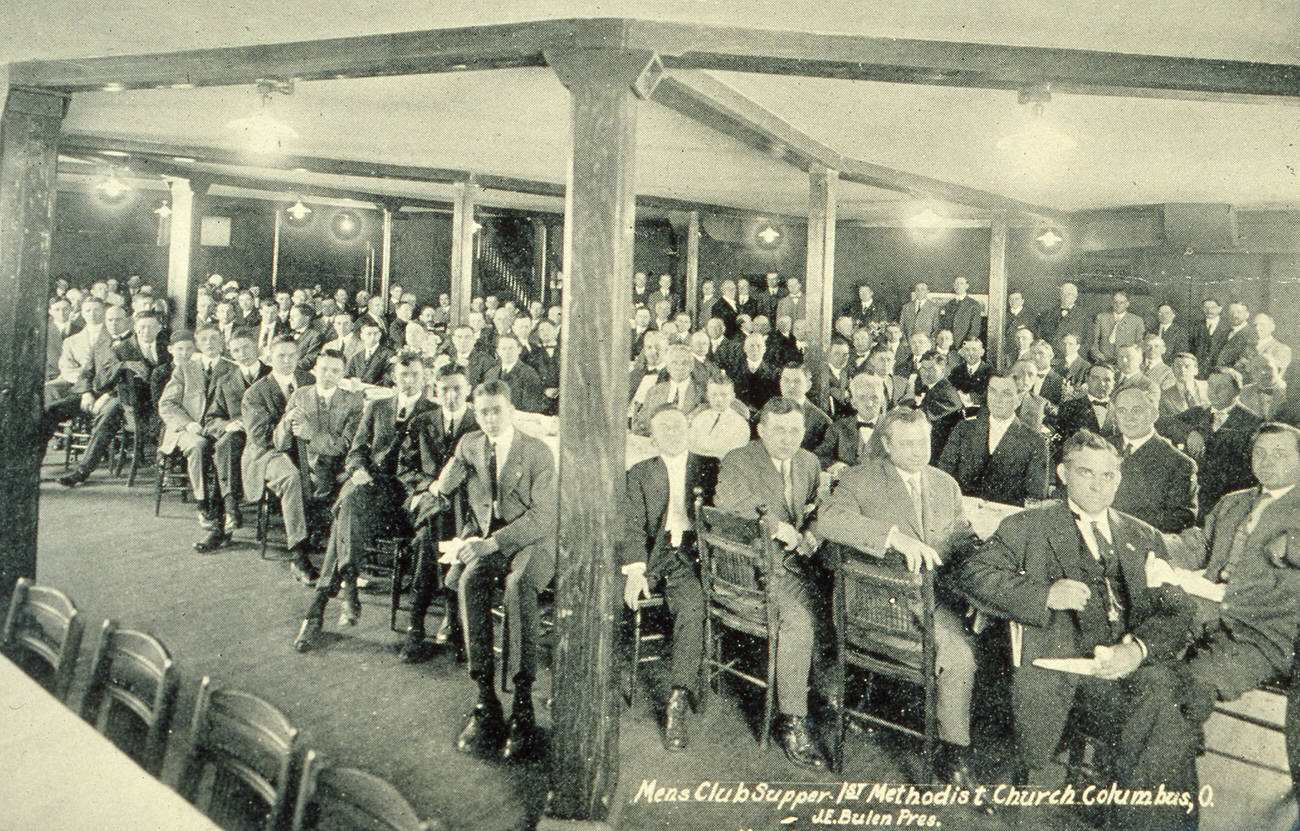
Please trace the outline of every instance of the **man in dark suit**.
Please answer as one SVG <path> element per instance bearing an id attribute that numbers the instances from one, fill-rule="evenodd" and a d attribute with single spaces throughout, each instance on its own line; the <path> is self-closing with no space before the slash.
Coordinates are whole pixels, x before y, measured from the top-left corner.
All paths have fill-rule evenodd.
<path id="1" fill-rule="evenodd" d="M 1189 351 L 1190 347 L 1189 333 L 1184 325 L 1176 320 L 1176 315 L 1172 305 L 1166 302 L 1159 305 L 1156 312 L 1156 325 L 1152 328 L 1152 332 L 1160 337 L 1166 348 L 1166 354 L 1170 356 Z"/>
<path id="2" fill-rule="evenodd" d="M 1074 393 L 1086 386 L 1088 375 L 1092 365 L 1081 354 L 1081 341 L 1072 333 L 1068 333 L 1061 339 L 1060 346 L 1063 351 L 1055 366 L 1065 380 L 1065 394 L 1062 398 L 1069 398 Z"/>
<path id="3" fill-rule="evenodd" d="M 1196 797 L 1195 742 L 1188 740 L 1154 741 L 1185 727 L 1174 663 L 1186 639 L 1190 616 L 1179 592 L 1147 587 L 1145 560 L 1164 553 L 1164 544 L 1155 530 L 1109 507 L 1120 478 L 1120 458 L 1111 444 L 1091 431 L 1079 431 L 1066 444 L 1058 473 L 1065 484 L 1066 498 L 1005 518 L 994 535 L 965 560 L 959 572 L 960 589 L 982 611 L 1014 622 L 1012 705 L 1019 782 L 1040 787 L 1051 782 L 1047 770 L 1073 711 L 1099 726 L 1112 750 L 1113 778 L 1121 787 L 1146 788 L 1163 781 L 1165 789 L 1188 790 Z M 1183 806 L 1146 808 L 1117 815 L 1109 827 L 1174 828 L 1186 817 Z M 1096 656 L 1094 675 L 1075 675 L 1034 665 L 1039 658 L 1073 658 Z"/>
<path id="4" fill-rule="evenodd" d="M 857 288 L 857 302 L 845 308 L 841 313 L 852 316 L 855 327 L 866 329 L 873 334 L 883 329 L 884 325 L 893 318 L 882 305 L 875 303 L 873 289 L 869 284 L 860 283 Z"/>
<path id="5" fill-rule="evenodd" d="M 789 364 L 781 372 L 779 383 L 781 395 L 799 405 L 804 412 L 805 435 L 800 447 L 814 453 L 822 444 L 831 425 L 831 421 L 828 415 L 807 398 L 812 381 L 807 367 L 802 364 Z"/>
<path id="6" fill-rule="evenodd" d="M 695 487 L 703 488 L 705 505 L 713 501 L 712 487 L 706 480 L 704 458 L 688 452 L 688 424 L 686 415 L 670 405 L 663 405 L 650 416 L 650 432 L 658 455 L 639 462 L 627 472 L 624 500 L 624 540 L 621 568 L 624 578 L 624 599 L 629 608 L 635 608 L 637 601 L 649 597 L 652 588 L 662 585 L 662 593 L 673 618 L 672 649 L 670 665 L 671 690 L 665 714 L 664 743 L 670 751 L 685 749 L 688 742 L 687 720 L 698 690 L 703 647 L 704 599 L 696 564 L 695 540 L 693 531 Z"/>
<path id="7" fill-rule="evenodd" d="M 538 341 L 537 346 L 530 350 L 531 364 L 538 374 L 543 386 L 543 392 L 548 400 L 546 414 L 555 415 L 558 408 L 558 400 L 560 369 L 560 351 L 558 341 L 558 329 L 554 323 L 548 319 L 542 318 L 535 327 Z"/>
<path id="8" fill-rule="evenodd" d="M 842 340 L 832 340 L 824 365 L 820 367 L 820 376 L 814 387 L 814 393 L 818 406 L 834 420 L 852 414 L 854 408 L 851 402 L 850 388 L 851 376 L 849 367 L 850 345 Z"/>
<path id="9" fill-rule="evenodd" d="M 1054 424 L 1055 432 L 1061 442 L 1066 441 L 1076 432 L 1083 428 L 1105 436 L 1114 435 L 1114 421 L 1110 412 L 1111 404 L 1110 397 L 1115 383 L 1113 370 L 1109 366 L 1097 364 L 1091 367 L 1088 375 L 1085 395 L 1065 401 L 1060 407 Z"/>
<path id="10" fill-rule="evenodd" d="M 932 427 L 931 443 L 932 449 L 931 463 L 935 464 L 953 429 L 963 418 L 965 407 L 960 395 L 949 379 L 942 375 L 942 359 L 932 351 L 922 357 L 918 370 L 917 392 L 922 396 L 915 406 L 925 414 Z"/>
<path id="11" fill-rule="evenodd" d="M 968 295 L 969 281 L 964 277 L 958 276 L 953 279 L 954 298 L 950 299 L 939 311 L 934 330 L 947 329 L 953 333 L 954 343 L 963 344 L 969 338 L 983 338 L 982 327 L 984 310 L 980 303 Z"/>
<path id="12" fill-rule="evenodd" d="M 1224 494 L 1254 486 L 1256 481 L 1252 472 L 1249 455 L 1250 437 L 1261 422 L 1259 416 L 1239 404 L 1238 399 L 1242 385 L 1240 373 L 1228 367 L 1220 367 L 1213 372 L 1207 382 L 1209 405 L 1189 409 L 1175 417 L 1160 419 L 1156 428 L 1175 445 L 1181 445 L 1186 453 L 1197 461 L 1201 477 L 1200 494 L 1200 519 L 1204 519 Z"/>
<path id="13" fill-rule="evenodd" d="M 992 368 L 984 359 L 985 352 L 983 342 L 977 338 L 968 338 L 959 349 L 963 362 L 949 372 L 948 379 L 957 390 L 969 397 L 974 406 L 980 404 L 989 379 L 992 375 Z"/>
<path id="14" fill-rule="evenodd" d="M 843 472 L 818 520 L 818 534 L 852 549 L 861 558 L 884 559 L 891 551 L 901 555 L 909 571 L 940 568 L 958 544 L 966 545 L 974 535 L 964 517 L 962 498 L 958 485 L 949 475 L 931 465 L 930 426 L 923 414 L 911 408 L 897 408 L 882 416 L 872 435 L 865 460 Z M 937 678 L 937 719 L 942 743 L 937 761 L 939 775 L 959 787 L 973 786 L 968 757 L 970 741 L 970 706 L 975 674 L 974 648 L 957 611 L 944 604 L 935 604 L 933 629 Z"/>
<path id="15" fill-rule="evenodd" d="M 738 313 L 748 315 L 751 319 L 761 315 L 770 318 L 766 304 L 761 298 L 751 292 L 751 286 L 748 278 L 741 278 L 736 281 L 737 292 L 736 297 L 736 302 Z"/>
<path id="16" fill-rule="evenodd" d="M 48 311 L 50 320 L 47 325 L 46 352 L 46 381 L 54 381 L 60 374 L 59 361 L 62 351 L 62 341 L 74 333 L 71 317 L 71 305 L 66 297 L 56 296 L 51 298 Z"/>
<path id="17" fill-rule="evenodd" d="M 1173 356 L 1170 365 L 1174 378 L 1174 383 L 1161 392 L 1160 417 L 1176 416 L 1191 408 L 1202 406 L 1208 402 L 1208 391 L 1206 382 L 1197 378 L 1199 366 L 1196 356 L 1190 353 L 1184 352 Z"/>
<path id="18" fill-rule="evenodd" d="M 754 332 L 746 336 L 744 343 L 744 360 L 735 369 L 734 377 L 736 397 L 754 412 L 761 410 L 768 400 L 779 394 L 779 376 L 776 369 L 764 361 L 765 341 L 761 334 Z"/>
<path id="19" fill-rule="evenodd" d="M 634 275 L 632 294 L 632 308 L 643 307 L 649 308 L 648 299 L 651 293 L 648 286 L 648 280 L 646 272 L 640 271 L 636 271 Z"/>
<path id="20" fill-rule="evenodd" d="M 218 400 L 222 376 L 234 365 L 221 356 L 224 345 L 219 331 L 212 324 L 200 329 L 193 337 L 199 350 L 190 361 L 176 364 L 159 401 L 159 412 L 166 429 L 158 451 L 165 456 L 177 448 L 185 455 L 191 488 L 198 506 L 200 526 L 210 533 L 194 547 L 201 553 L 210 553 L 230 540 L 224 528 L 224 505 L 215 475 L 213 454 L 216 441 L 224 435 L 226 422 Z"/>
<path id="21" fill-rule="evenodd" d="M 1010 377 L 998 376 L 989 379 L 985 406 L 976 417 L 965 420 L 955 426 L 942 451 L 937 466 L 956 480 L 963 494 L 998 503 L 1024 506 L 1027 499 L 1040 500 L 1047 498 L 1048 451 L 1044 439 L 1015 415 L 1020 398 L 1015 381 Z"/>
<path id="22" fill-rule="evenodd" d="M 1064 398 L 1065 379 L 1053 366 L 1054 352 L 1049 342 L 1039 339 L 1031 346 L 1029 355 L 1039 374 L 1037 393 L 1052 406 L 1046 414 L 1049 418 L 1054 417 L 1056 408 L 1058 409 Z"/>
<path id="23" fill-rule="evenodd" d="M 776 728 L 778 740 L 788 759 L 802 768 L 822 769 L 826 763 L 807 726 L 809 672 L 812 666 L 815 623 L 813 592 L 816 565 L 810 561 L 821 545 L 813 527 L 821 466 L 814 455 L 799 447 L 806 431 L 801 407 L 777 395 L 765 403 L 759 418 L 758 439 L 725 455 L 720 467 L 715 500 L 717 508 L 747 519 L 756 519 L 760 506 L 766 506 L 766 519 L 774 524 L 773 536 L 792 556 L 784 557 L 785 565 L 774 578 L 773 592 L 780 616 L 776 648 L 776 698 L 781 717 Z"/>
<path id="24" fill-rule="evenodd" d="M 460 367 L 472 387 L 481 381 L 493 364 L 493 359 L 478 349 L 473 328 L 463 324 L 454 328 L 445 348 L 452 359 L 452 363 Z"/>
<path id="25" fill-rule="evenodd" d="M 1148 379 L 1140 379 L 1116 393 L 1113 399 L 1114 418 L 1119 434 L 1112 439 L 1120 450 L 1122 479 L 1113 501 L 1114 508 L 1142 520 L 1165 533 L 1179 533 L 1196 522 L 1198 488 L 1196 463 L 1155 432 L 1155 424 L 1159 414 L 1160 390 Z"/>
<path id="26" fill-rule="evenodd" d="M 296 579 L 305 585 L 314 585 L 318 575 L 310 559 L 311 550 L 306 512 L 306 499 L 312 495 L 309 488 L 305 492 L 296 456 L 277 450 L 273 436 L 285 412 L 289 399 L 297 389 L 316 383 L 313 376 L 297 369 L 298 351 L 296 342 L 287 335 L 280 335 L 266 353 L 271 371 L 249 386 L 241 399 L 241 420 L 244 426 L 245 443 L 240 465 L 245 495 L 260 494 L 264 486 L 278 498 L 285 527 L 287 548 L 294 557 L 290 566 Z M 312 527 L 328 529 L 328 519 L 319 519 Z"/>
<path id="27" fill-rule="evenodd" d="M 543 413 L 548 409 L 549 401 L 545 395 L 541 380 L 535 370 L 520 360 L 521 344 L 513 334 L 508 333 L 498 337 L 497 352 L 500 363 L 485 374 L 485 381 L 499 380 L 506 383 L 511 391 L 513 409 L 523 412 Z"/>
<path id="28" fill-rule="evenodd" d="M 1052 343 L 1058 352 L 1064 354 L 1063 339 L 1067 334 L 1073 335 L 1079 345 L 1087 342 L 1091 333 L 1092 319 L 1082 307 L 1078 305 L 1078 288 L 1075 283 L 1068 281 L 1060 285 L 1060 302 L 1056 307 L 1043 311 L 1039 316 L 1037 326 L 1032 328 L 1036 334 Z"/>
<path id="29" fill-rule="evenodd" d="M 362 319 L 359 332 L 361 348 L 348 359 L 345 368 L 345 378 L 355 378 L 364 384 L 387 386 L 391 384 L 393 350 L 383 345 L 383 332 L 373 319 L 368 316 Z"/>
<path id="30" fill-rule="evenodd" d="M 859 373 L 850 383 L 853 406 L 853 413 L 837 419 L 826 433 L 822 443 L 815 451 L 824 469 L 836 478 L 845 468 L 858 464 L 865 456 L 865 449 L 877 421 L 885 411 L 885 392 L 881 379 L 869 373 Z"/>
<path id="31" fill-rule="evenodd" d="M 437 474 L 431 449 L 437 407 L 424 396 L 424 366 L 418 353 L 405 349 L 395 359 L 396 395 L 366 403 L 361 395 L 334 388 L 333 397 L 348 396 L 337 406 L 328 406 L 335 424 L 351 423 L 350 441 L 346 441 L 341 430 L 320 437 L 322 446 L 314 453 L 315 433 L 293 428 L 311 409 L 315 394 L 311 386 L 295 391 L 275 436 L 277 448 L 284 450 L 287 432 L 306 442 L 314 489 L 343 481 L 333 508 L 334 519 L 314 597 L 293 644 L 296 651 L 305 652 L 317 645 L 328 600 L 342 591 L 344 605 L 339 624 L 355 626 L 361 609 L 356 586 L 357 567 L 365 547 L 382 535 L 406 535 L 410 521 L 404 508 L 410 495 L 427 487 Z M 342 376 L 342 361 L 327 358 L 324 352 L 318 372 L 318 384 L 322 369 L 331 373 L 335 384 Z"/>
<path id="32" fill-rule="evenodd" d="M 886 408 L 891 409 L 905 401 L 908 393 L 908 386 L 906 378 L 893 373 L 894 359 L 893 353 L 887 345 L 882 344 L 874 347 L 870 350 L 866 364 L 867 371 L 881 379 L 886 394 Z"/>
<path id="33" fill-rule="evenodd" d="M 1204 317 L 1203 321 L 1193 328 L 1189 335 L 1190 351 L 1197 357 L 1199 368 L 1199 377 L 1204 378 L 1219 364 L 1219 356 L 1226 342 L 1229 327 L 1222 317 L 1222 307 L 1218 300 L 1212 297 L 1204 299 L 1202 306 Z"/>
<path id="34" fill-rule="evenodd" d="M 529 758 L 538 747 L 531 691 L 538 657 L 538 619 L 537 594 L 551 582 L 555 564 L 555 460 L 544 443 L 515 429 L 509 387 L 500 381 L 488 381 L 476 388 L 473 403 L 480 430 L 464 437 L 429 492 L 448 497 L 463 487 L 469 509 L 460 536 L 466 540 L 458 555 L 460 562 L 448 575 L 448 583 L 457 585 L 462 625 L 466 639 L 470 677 L 478 686 L 478 702 L 456 743 L 459 750 L 487 755 L 500 751 L 508 761 Z M 504 668 L 514 685 L 512 712 L 507 725 L 493 686 L 495 674 L 492 609 L 499 586 L 504 580 L 506 627 L 511 643 L 506 653 L 510 665 Z"/>
<path id="35" fill-rule="evenodd" d="M 1192 527 L 1181 534 L 1177 545 L 1170 545 L 1170 559 L 1180 568 L 1204 570 L 1199 589 L 1189 599 L 1195 606 L 1192 644 L 1182 671 L 1189 689 L 1182 704 L 1190 723 L 1185 729 L 1194 743 L 1199 737 L 1201 723 L 1211 714 L 1216 700 L 1231 701 L 1272 678 L 1292 674 L 1294 646 L 1300 626 L 1300 494 L 1300 433 L 1288 425 L 1269 423 L 1260 427 L 1250 446 L 1253 473 L 1261 486 L 1226 494 L 1206 518 L 1204 528 Z M 1296 706 L 1300 700 L 1293 680 L 1286 715 L 1287 748 L 1294 772 L 1300 747 Z M 1175 740 L 1188 740 L 1176 734 Z"/>
<path id="36" fill-rule="evenodd" d="M 738 332 L 737 317 L 740 312 L 736 296 L 736 282 L 727 278 L 720 285 L 720 297 L 713 307 L 711 316 L 721 320 L 724 325 L 724 334 L 727 339 L 734 338 Z"/>
<path id="37" fill-rule="evenodd" d="M 1004 337 L 1003 348 L 1004 352 L 1010 352 L 1014 349 L 1016 332 L 1021 328 L 1026 328 L 1034 331 L 1037 323 L 1024 303 L 1022 291 L 1010 291 L 1007 296 L 1008 308 L 1004 315 L 1004 321 L 1003 325 Z M 1042 336 L 1035 332 L 1036 336 L 1041 338 Z"/>
<path id="38" fill-rule="evenodd" d="M 413 495 L 407 506 L 415 529 L 412 545 L 416 557 L 413 581 L 413 592 L 408 628 L 400 652 L 403 663 L 418 663 L 432 656 L 431 651 L 425 648 L 425 616 L 442 581 L 438 580 L 440 568 L 438 542 L 455 537 L 457 518 L 463 519 L 464 505 L 459 504 L 449 509 L 439 500 Z M 420 452 L 427 452 L 436 464 L 435 470 L 441 470 L 451 458 L 461 439 L 479 429 L 473 410 L 468 404 L 470 389 L 464 373 L 457 366 L 449 365 L 437 371 L 435 386 L 438 406 L 436 415 L 431 416 L 432 442 Z M 462 650 L 463 636 L 459 623 L 455 591 L 445 590 L 446 614 L 434 640 L 435 644 L 450 645 L 458 651 Z"/>
<path id="39" fill-rule="evenodd" d="M 1228 305 L 1228 329 L 1223 346 L 1219 353 L 1216 364 L 1220 366 L 1236 366 L 1249 356 L 1255 354 L 1255 345 L 1257 341 L 1257 334 L 1251 323 L 1249 311 L 1245 304 L 1237 302 Z"/>
<path id="40" fill-rule="evenodd" d="M 247 388 L 270 372 L 270 368 L 259 360 L 254 330 L 237 328 L 226 347 L 233 365 L 224 375 L 219 386 L 217 400 L 220 416 L 225 420 L 224 433 L 215 443 L 213 453 L 217 477 L 225 505 L 225 523 L 228 530 L 242 527 L 241 503 L 245 494 L 242 486 L 241 459 L 246 442 L 245 424 L 242 419 L 242 400 Z M 261 495 L 259 489 L 247 494 L 255 497 Z"/>
<path id="41" fill-rule="evenodd" d="M 259 306 L 259 319 L 255 327 L 258 333 L 257 340 L 259 355 L 265 356 L 278 335 L 287 333 L 288 329 L 286 325 L 281 324 L 276 303 L 274 297 L 268 297 L 261 300 Z"/>
<path id="42" fill-rule="evenodd" d="M 291 307 L 289 317 L 290 333 L 299 346 L 299 369 L 310 372 L 315 364 L 316 359 L 324 345 L 325 335 L 316 325 L 316 311 L 308 304 L 299 304 Z"/>

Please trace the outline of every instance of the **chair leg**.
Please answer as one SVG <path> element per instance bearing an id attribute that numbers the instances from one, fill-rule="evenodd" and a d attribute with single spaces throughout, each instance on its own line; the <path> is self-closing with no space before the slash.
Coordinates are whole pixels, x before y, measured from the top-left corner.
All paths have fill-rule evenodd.
<path id="1" fill-rule="evenodd" d="M 394 554 L 392 581 L 390 592 L 390 631 L 397 632 L 397 617 L 400 603 L 401 591 L 401 584 L 403 573 L 403 546 L 399 544 Z"/>
<path id="2" fill-rule="evenodd" d="M 760 749 L 766 750 L 772 724 L 775 699 L 776 667 L 777 642 L 775 632 L 770 631 L 768 641 L 768 661 L 766 677 L 767 686 L 764 692 L 764 715 L 761 727 Z"/>
<path id="3" fill-rule="evenodd" d="M 72 448 L 73 440 L 72 436 L 73 432 L 72 421 L 65 426 L 64 441 L 65 458 L 64 461 L 64 470 L 70 470 L 73 451 Z"/>
<path id="4" fill-rule="evenodd" d="M 158 469 L 156 477 L 155 500 L 155 517 L 159 516 L 166 474 L 166 459 L 161 457 L 156 462 Z"/>
<path id="5" fill-rule="evenodd" d="M 633 649 L 629 696 L 629 707 L 636 701 L 639 669 L 642 623 L 642 611 L 639 607 L 633 610 Z"/>

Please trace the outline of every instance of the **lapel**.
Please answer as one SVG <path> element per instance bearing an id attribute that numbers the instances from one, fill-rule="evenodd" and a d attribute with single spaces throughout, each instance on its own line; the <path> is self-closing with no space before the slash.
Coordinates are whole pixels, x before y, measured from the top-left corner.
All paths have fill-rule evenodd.
<path id="1" fill-rule="evenodd" d="M 1138 590 L 1146 585 L 1145 564 L 1145 552 L 1134 545 L 1134 535 L 1130 534 L 1128 522 L 1119 516 L 1115 509 L 1108 509 L 1108 517 L 1112 538 L 1112 543 L 1119 561 L 1120 569 L 1128 595 L 1128 610 L 1131 622 L 1134 611 L 1133 606 L 1140 594 Z"/>
<path id="2" fill-rule="evenodd" d="M 1064 577 L 1082 582 L 1087 582 L 1087 569 L 1082 560 L 1085 546 L 1066 500 L 1062 499 L 1051 507 L 1049 517 L 1052 527 L 1046 537 L 1051 554 L 1060 568 Z"/>
<path id="3" fill-rule="evenodd" d="M 1253 547 L 1262 547 L 1266 541 L 1270 541 L 1282 533 L 1294 527 L 1297 509 L 1300 508 L 1300 486 L 1293 489 L 1282 498 L 1266 506 L 1255 527 L 1248 536 L 1246 544 Z M 1242 516 L 1241 521 L 1248 519 L 1248 508 L 1252 500 L 1246 500 L 1247 512 Z M 1288 525 L 1287 519 L 1292 520 Z M 1254 492 L 1259 492 L 1257 487 Z"/>
<path id="4" fill-rule="evenodd" d="M 979 441 L 978 457 L 981 463 L 981 468 L 985 467 L 992 455 L 989 451 L 989 446 L 991 426 L 991 420 L 986 411 L 982 409 L 976 417 L 976 437 Z M 997 450 L 1001 450 L 1007 439 L 1007 435 L 1012 431 L 1009 427 Z"/>
<path id="5" fill-rule="evenodd" d="M 654 463 L 648 466 L 648 474 L 649 478 L 647 490 L 657 495 L 662 493 L 662 506 L 661 510 L 657 497 L 656 510 L 659 511 L 657 524 L 654 530 L 661 532 L 666 522 L 670 497 L 670 485 L 667 472 L 666 464 L 660 456 L 654 456 Z"/>
<path id="6" fill-rule="evenodd" d="M 790 521 L 794 519 L 785 503 L 784 486 L 782 479 L 765 447 L 760 440 L 755 440 L 753 444 L 755 457 L 761 483 L 767 491 L 767 500 L 760 500 L 759 504 L 766 503 L 770 514 L 778 510 L 784 521 Z"/>
<path id="7" fill-rule="evenodd" d="M 1236 530 L 1242 522 L 1247 521 L 1253 496 L 1249 494 L 1258 493 L 1258 488 L 1253 488 L 1245 498 L 1235 498 L 1232 503 L 1224 512 L 1224 516 L 1216 522 L 1216 530 L 1212 555 L 1206 566 L 1206 575 L 1217 575 L 1228 560 L 1236 534 Z M 1261 529 L 1257 526 L 1248 539 L 1255 536 Z M 1219 526 L 1223 526 L 1224 532 L 1219 532 Z M 1259 525 L 1264 525 L 1263 517 Z M 1288 502 L 1292 495 L 1288 494 Z"/>
<path id="8" fill-rule="evenodd" d="M 891 491 L 899 495 L 899 505 L 903 506 L 903 511 L 907 517 L 907 526 L 918 540 L 922 538 L 921 518 L 916 510 L 912 510 L 910 492 L 902 478 L 893 464 L 883 459 L 880 463 L 886 478 L 890 479 Z M 921 511 L 924 511 L 925 505 L 926 493 L 929 489 L 925 485 L 923 472 L 922 477 Z"/>

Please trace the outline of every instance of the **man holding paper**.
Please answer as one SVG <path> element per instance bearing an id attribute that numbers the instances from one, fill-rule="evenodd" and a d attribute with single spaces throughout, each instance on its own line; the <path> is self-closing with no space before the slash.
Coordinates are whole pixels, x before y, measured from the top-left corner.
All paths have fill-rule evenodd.
<path id="1" fill-rule="evenodd" d="M 1165 554 L 1162 539 L 1152 527 L 1110 508 L 1121 479 L 1119 453 L 1111 443 L 1090 430 L 1081 429 L 1065 442 L 1057 472 L 1066 487 L 1066 499 L 1023 511 L 1004 520 L 991 538 L 962 564 L 958 580 L 964 594 L 983 612 L 1013 621 L 1013 708 L 1018 769 L 1025 784 L 1049 786 L 1047 771 L 1072 711 L 1081 715 L 1090 729 L 1112 744 L 1115 780 L 1121 787 L 1196 790 L 1196 744 L 1180 706 L 1180 678 L 1169 668 L 1185 643 L 1190 614 L 1184 595 L 1172 588 L 1147 588 L 1145 559 Z M 1179 809 L 1136 809 L 1117 819 L 1123 827 L 1174 827 L 1187 817 Z M 1069 671 L 1053 671 L 1052 659 L 1092 657 L 1091 665 L 1075 666 Z M 1017 651 L 1015 631 L 1023 631 Z"/>

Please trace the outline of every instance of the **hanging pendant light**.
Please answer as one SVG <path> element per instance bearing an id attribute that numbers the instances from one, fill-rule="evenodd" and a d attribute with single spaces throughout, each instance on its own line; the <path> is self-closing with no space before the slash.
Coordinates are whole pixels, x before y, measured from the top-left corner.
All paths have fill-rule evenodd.
<path id="1" fill-rule="evenodd" d="M 256 90 L 259 97 L 258 109 L 253 115 L 228 121 L 226 128 L 233 134 L 240 145 L 250 152 L 259 155 L 273 155 L 282 152 L 299 137 L 297 131 L 288 125 L 275 119 L 270 112 L 273 94 L 292 95 L 294 87 L 292 80 L 286 82 L 259 78 L 256 84 Z"/>

